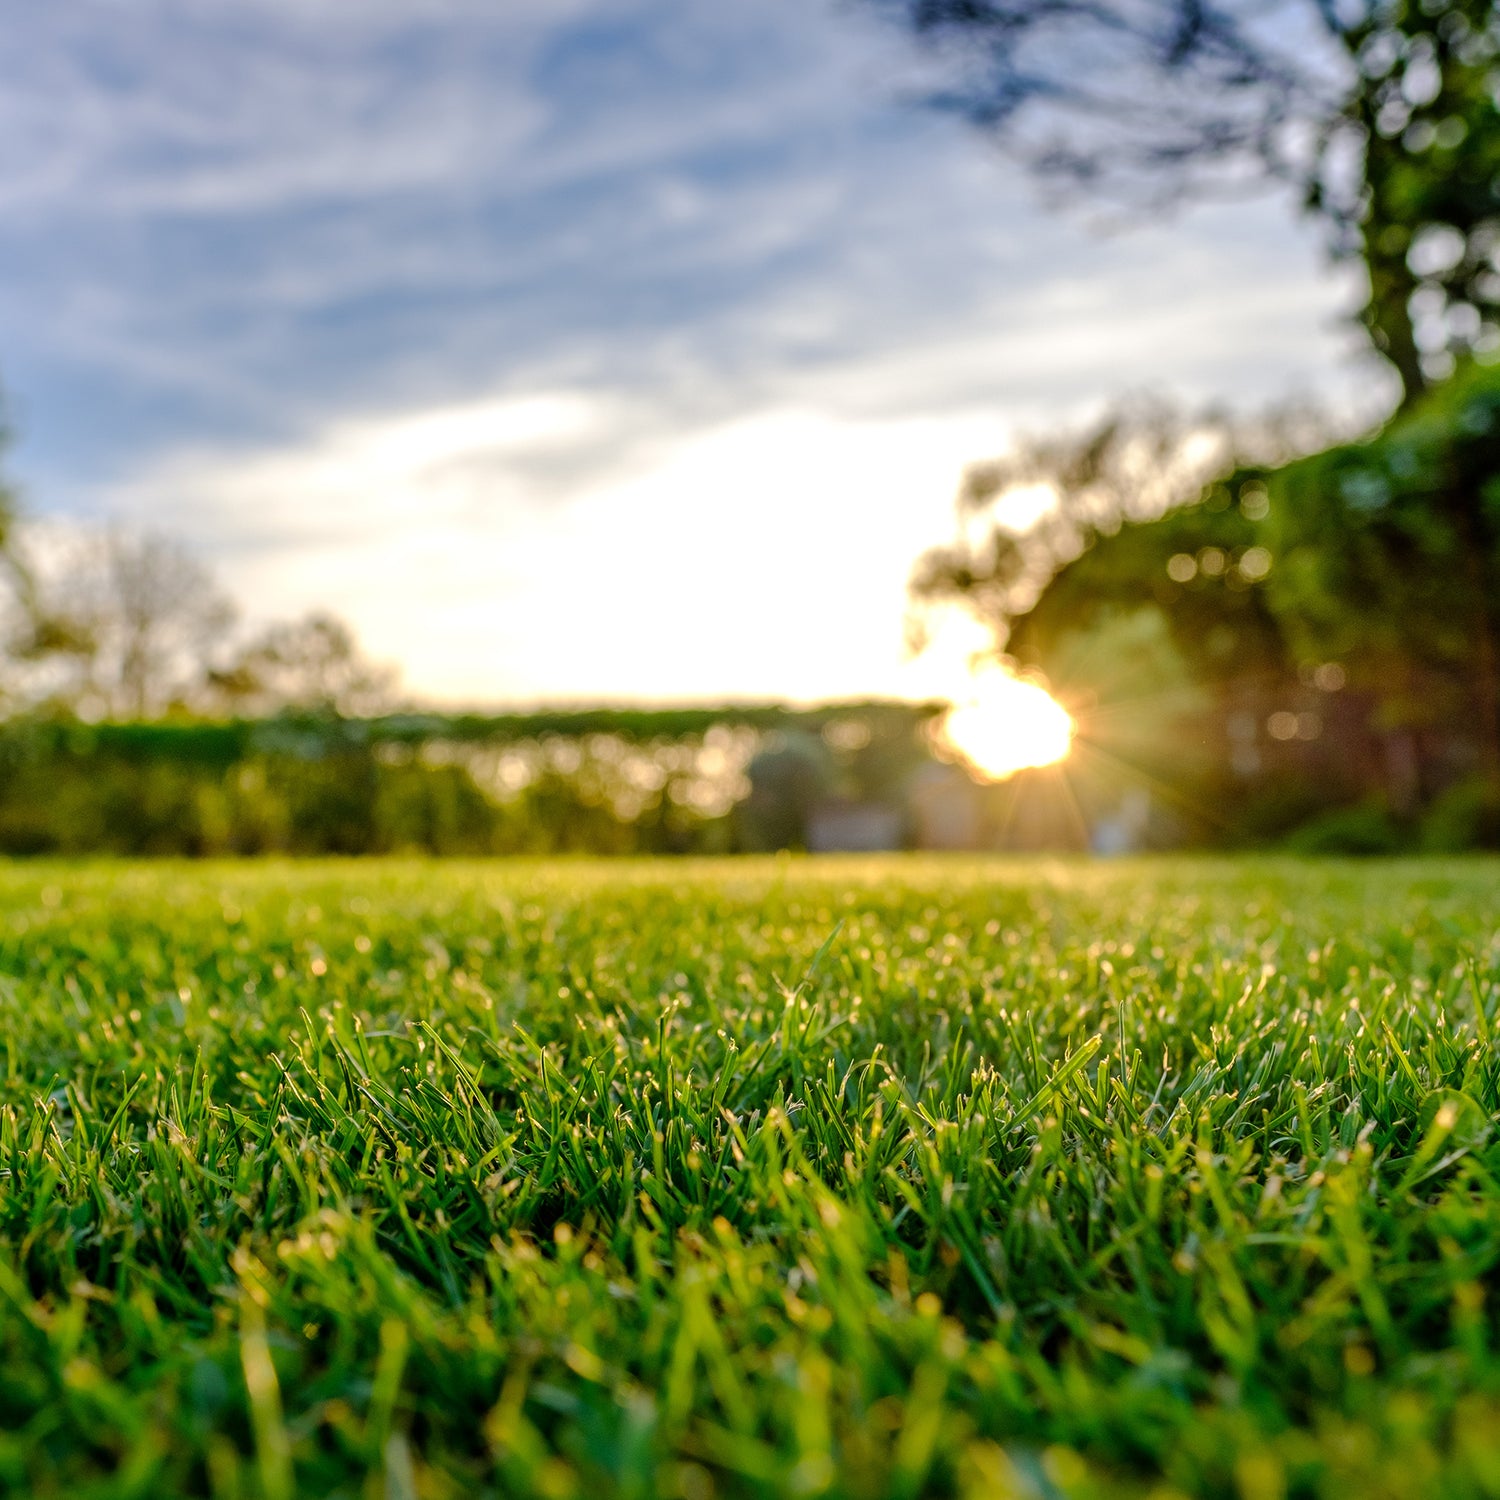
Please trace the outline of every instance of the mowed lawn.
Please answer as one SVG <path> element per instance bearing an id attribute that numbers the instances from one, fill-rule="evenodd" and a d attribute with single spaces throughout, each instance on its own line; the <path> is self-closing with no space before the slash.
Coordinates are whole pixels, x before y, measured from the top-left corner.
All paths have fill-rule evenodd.
<path id="1" fill-rule="evenodd" d="M 1500 863 L 1103 863 L 895 859 L 620 863 L 21 864 L 0 869 L 0 1493 L 71 1496 L 818 1496 L 1500 1496 L 1500 1062 Z"/>

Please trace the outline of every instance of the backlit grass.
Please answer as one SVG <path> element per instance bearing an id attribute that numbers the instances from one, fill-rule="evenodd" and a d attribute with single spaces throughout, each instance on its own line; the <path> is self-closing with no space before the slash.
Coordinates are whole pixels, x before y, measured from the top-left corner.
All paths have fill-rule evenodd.
<path id="1" fill-rule="evenodd" d="M 1499 1495 L 1500 1063 L 1500 865 L 1068 864 L 896 860 L 843 862 L 0 866 L 0 1492 L 37 1495 L 652 1496 L 1434 1496 Z"/>

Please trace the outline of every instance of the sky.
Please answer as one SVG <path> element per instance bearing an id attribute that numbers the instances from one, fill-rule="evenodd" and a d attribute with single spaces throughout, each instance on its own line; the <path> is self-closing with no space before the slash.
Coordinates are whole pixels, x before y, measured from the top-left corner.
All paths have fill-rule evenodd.
<path id="1" fill-rule="evenodd" d="M 1115 397 L 1146 391 L 1249 408 L 1302 393 L 1343 401 L 1378 380 L 1345 323 L 1352 283 L 1325 266 L 1316 232 L 1274 195 L 1109 229 L 1086 211 L 1058 212 L 979 134 L 918 102 L 932 75 L 908 40 L 854 0 L 355 0 L 69 0 L 65 6 L 0 0 L 15 66 L 0 81 L 0 370 L 18 439 L 8 461 L 28 514 L 69 525 L 126 524 L 183 539 L 210 564 L 253 622 L 328 607 L 351 621 L 371 655 L 398 663 L 414 699 L 456 704 L 792 699 L 942 692 L 952 662 L 905 659 L 903 585 L 916 554 L 946 536 L 963 465 L 1001 450 L 1013 434 L 1081 420 Z"/>

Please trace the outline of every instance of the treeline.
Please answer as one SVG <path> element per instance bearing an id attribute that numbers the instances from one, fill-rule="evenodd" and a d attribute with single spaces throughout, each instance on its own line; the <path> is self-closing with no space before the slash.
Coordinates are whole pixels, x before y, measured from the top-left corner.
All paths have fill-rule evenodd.
<path id="1" fill-rule="evenodd" d="M 594 709 L 496 715 L 399 712 L 395 670 L 367 659 L 348 625 L 321 611 L 292 621 L 245 622 L 207 568 L 171 538 L 107 528 L 64 528 L 20 520 L 13 499 L 0 483 L 0 854 L 137 855 L 694 853 L 806 846 L 817 809 L 876 804 L 905 838 L 910 777 L 932 761 L 931 722 L 942 706 L 862 702 L 799 710 L 769 705 L 654 710 Z"/>
<path id="2" fill-rule="evenodd" d="M 396 669 L 367 659 L 348 624 L 321 610 L 298 619 L 250 623 L 205 566 L 178 542 L 153 533 L 18 520 L 13 496 L 0 483 L 0 707 L 8 712 L 138 721 L 174 716 L 261 717 L 293 708 L 356 716 L 385 712 L 395 703 Z"/>
<path id="3" fill-rule="evenodd" d="M 712 853 L 767 846 L 764 807 L 749 803 L 751 769 L 757 758 L 772 765 L 791 748 L 827 763 L 824 783 L 832 794 L 858 798 L 887 795 L 931 752 L 925 731 L 939 706 L 856 702 L 805 710 L 765 706 L 650 711 L 602 710 L 509 715 L 395 714 L 363 719 L 294 711 L 259 720 L 86 723 L 75 718 L 26 716 L 0 725 L 0 854 L 218 855 L 427 853 L 437 855 L 593 853 Z"/>

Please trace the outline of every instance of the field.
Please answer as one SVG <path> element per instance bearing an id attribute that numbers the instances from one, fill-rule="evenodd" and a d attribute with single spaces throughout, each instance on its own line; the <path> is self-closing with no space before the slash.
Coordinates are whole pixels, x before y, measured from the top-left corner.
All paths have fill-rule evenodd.
<path id="1" fill-rule="evenodd" d="M 829 862 L 0 866 L 0 1493 L 69 1496 L 682 1496 L 1458 1496 L 1500 1496 L 1499 1143 L 1500 865 L 1171 862 L 1103 865 L 894 859 Z"/>

